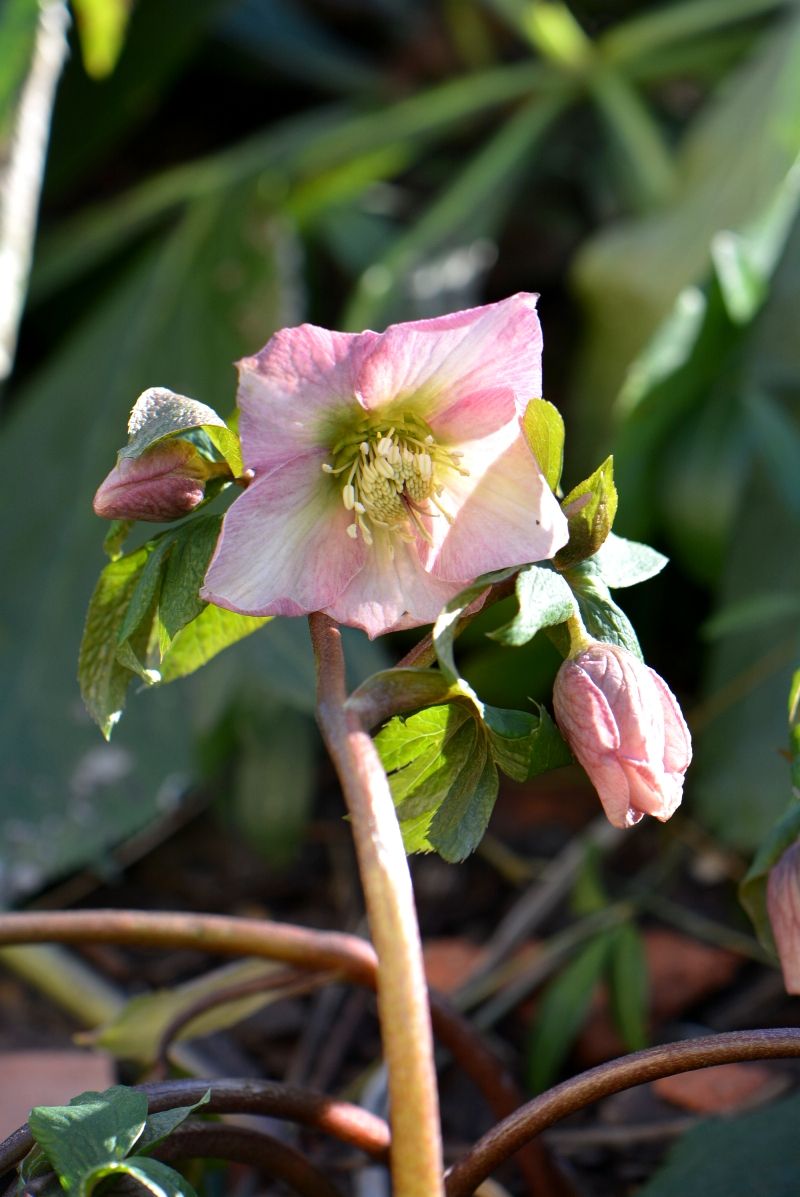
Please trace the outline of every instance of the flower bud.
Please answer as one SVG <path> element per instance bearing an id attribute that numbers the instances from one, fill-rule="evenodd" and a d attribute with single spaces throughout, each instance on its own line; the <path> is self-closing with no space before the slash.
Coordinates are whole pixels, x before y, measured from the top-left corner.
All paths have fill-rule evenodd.
<path id="1" fill-rule="evenodd" d="M 684 774 L 691 760 L 691 738 L 677 701 L 660 676 L 622 647 L 596 641 L 562 664 L 554 686 L 554 707 L 557 722 L 575 757 L 583 766 L 596 789 L 611 825 L 623 828 L 637 824 L 646 813 L 666 822 L 681 802 Z"/>
<path id="2" fill-rule="evenodd" d="M 207 461 L 191 443 L 179 438 L 158 442 L 138 457 L 121 457 L 96 492 L 93 505 L 96 514 L 104 518 L 166 522 L 186 515 L 203 500 L 206 480 L 216 471 L 214 463 Z"/>
<path id="3" fill-rule="evenodd" d="M 767 886 L 767 909 L 782 969 L 785 987 L 789 994 L 800 994 L 800 842 L 796 842 L 785 851 L 778 862 L 770 871 Z"/>

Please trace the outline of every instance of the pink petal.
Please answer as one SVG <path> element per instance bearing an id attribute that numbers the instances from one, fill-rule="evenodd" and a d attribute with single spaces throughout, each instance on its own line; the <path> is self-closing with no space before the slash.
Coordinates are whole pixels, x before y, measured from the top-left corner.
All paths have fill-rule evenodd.
<path id="1" fill-rule="evenodd" d="M 362 540 L 351 539 L 345 531 L 353 516 L 343 508 L 335 483 L 321 471 L 320 455 L 298 458 L 252 483 L 226 513 L 220 538 L 200 597 L 236 612 L 254 615 L 297 615 L 324 608 L 337 599 L 361 565 L 366 551 Z"/>
<path id="2" fill-rule="evenodd" d="M 257 355 L 243 359 L 238 364 L 240 376 L 238 402 L 241 410 L 240 427 L 245 465 L 260 474 L 266 473 L 294 457 L 316 450 L 328 451 L 337 423 L 359 408 L 356 381 L 360 364 L 377 338 L 376 333 L 346 334 L 305 324 L 277 332 Z"/>
<path id="3" fill-rule="evenodd" d="M 473 439 L 499 427 L 495 392 L 510 391 L 514 395 L 520 417 L 529 399 L 541 396 L 541 331 L 535 309 L 536 296 L 521 293 L 501 302 L 429 320 L 391 326 L 377 339 L 359 371 L 359 391 L 365 407 L 378 408 L 388 405 L 410 404 L 443 438 Z"/>
<path id="4" fill-rule="evenodd" d="M 444 583 L 432 577 L 423 570 L 414 545 L 395 538 L 392 543 L 394 554 L 390 555 L 390 540 L 384 532 L 378 532 L 373 545 L 366 554 L 363 566 L 335 601 L 326 606 L 327 613 L 341 623 L 362 628 L 371 638 L 399 627 L 411 627 L 432 623 L 446 603 L 467 585 L 467 580 L 451 583 Z"/>
<path id="5" fill-rule="evenodd" d="M 426 522 L 433 540 L 433 545 L 421 545 L 420 554 L 425 565 L 435 576 L 444 579 L 474 578 L 492 570 L 549 559 L 568 541 L 568 525 L 555 497 L 546 483 L 533 456 L 521 436 L 516 417 L 510 424 L 482 440 L 462 443 L 460 449 L 464 455 L 460 463 L 469 474 L 465 477 L 449 471 L 443 480 L 445 489 L 440 501 L 455 521 L 451 527 L 441 515 Z"/>
<path id="6" fill-rule="evenodd" d="M 683 775 L 692 761 L 692 749 L 691 736 L 677 699 L 661 677 L 655 671 L 650 670 L 655 685 L 660 695 L 664 720 L 664 732 L 665 738 L 663 763 L 666 771 Z"/>

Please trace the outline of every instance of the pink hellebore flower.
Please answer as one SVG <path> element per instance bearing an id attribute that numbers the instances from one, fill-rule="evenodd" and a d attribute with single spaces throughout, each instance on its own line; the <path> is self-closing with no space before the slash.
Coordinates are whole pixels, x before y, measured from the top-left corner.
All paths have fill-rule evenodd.
<path id="1" fill-rule="evenodd" d="M 559 727 L 595 787 L 611 824 L 622 829 L 638 823 L 645 813 L 666 822 L 681 802 L 684 774 L 691 760 L 691 739 L 676 699 L 658 674 L 622 648 L 597 641 L 562 664 L 554 686 L 554 708 Z"/>
<path id="2" fill-rule="evenodd" d="M 767 886 L 767 909 L 783 973 L 785 988 L 789 994 L 800 994 L 800 843 L 795 843 L 786 850 L 769 874 Z"/>
<path id="3" fill-rule="evenodd" d="M 432 623 L 445 603 L 483 572 L 549 558 L 568 540 L 566 521 L 521 433 L 520 419 L 530 398 L 541 395 L 541 335 L 533 296 L 521 294 L 501 302 L 439 318 L 392 326 L 383 333 L 345 334 L 307 325 L 278 332 L 256 356 L 240 361 L 240 428 L 245 466 L 254 472 L 254 481 L 229 509 L 201 594 L 207 600 L 242 614 L 294 616 L 321 609 L 341 623 L 361 627 L 372 637 L 396 627 Z"/>
<path id="4" fill-rule="evenodd" d="M 205 462 L 192 444 L 177 438 L 157 443 L 137 458 L 121 457 L 96 492 L 93 503 L 95 513 L 102 518 L 151 521 L 171 521 L 189 513 L 203 500 L 205 483 L 209 475 L 209 463 Z"/>

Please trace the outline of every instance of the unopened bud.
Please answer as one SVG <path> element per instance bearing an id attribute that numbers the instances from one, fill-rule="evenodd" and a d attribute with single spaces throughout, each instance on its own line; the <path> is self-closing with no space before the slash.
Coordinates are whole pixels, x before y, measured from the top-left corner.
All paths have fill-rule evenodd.
<path id="1" fill-rule="evenodd" d="M 595 786 L 610 824 L 622 828 L 637 824 L 645 813 L 665 822 L 680 805 L 685 772 L 691 760 L 691 737 L 676 699 L 659 675 L 620 646 L 596 642 L 562 664 L 553 689 L 556 720 L 571 749 Z"/>
<path id="2" fill-rule="evenodd" d="M 216 464 L 205 459 L 191 443 L 177 438 L 159 442 L 138 457 L 121 457 L 96 492 L 93 504 L 95 514 L 108 519 L 118 519 L 166 522 L 186 515 L 203 501 L 207 479 L 220 471 Z"/>
<path id="3" fill-rule="evenodd" d="M 767 886 L 767 909 L 782 969 L 785 987 L 789 994 L 800 994 L 800 842 L 796 842 L 785 851 L 778 862 L 770 871 Z"/>

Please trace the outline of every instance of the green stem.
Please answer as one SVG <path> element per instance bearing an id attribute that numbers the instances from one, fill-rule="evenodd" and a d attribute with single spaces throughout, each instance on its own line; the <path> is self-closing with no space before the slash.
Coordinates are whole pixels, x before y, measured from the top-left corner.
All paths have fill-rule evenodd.
<path id="1" fill-rule="evenodd" d="M 426 983 L 409 870 L 388 782 L 373 743 L 354 712 L 346 710 L 344 663 L 340 632 L 330 618 L 318 612 L 308 617 L 318 671 L 318 722 L 340 779 L 350 814 L 369 921 L 378 960 L 377 991 L 383 1046 L 389 1081 L 392 1136 L 391 1161 L 394 1197 L 436 1197 L 444 1192 L 438 1098 Z"/>

